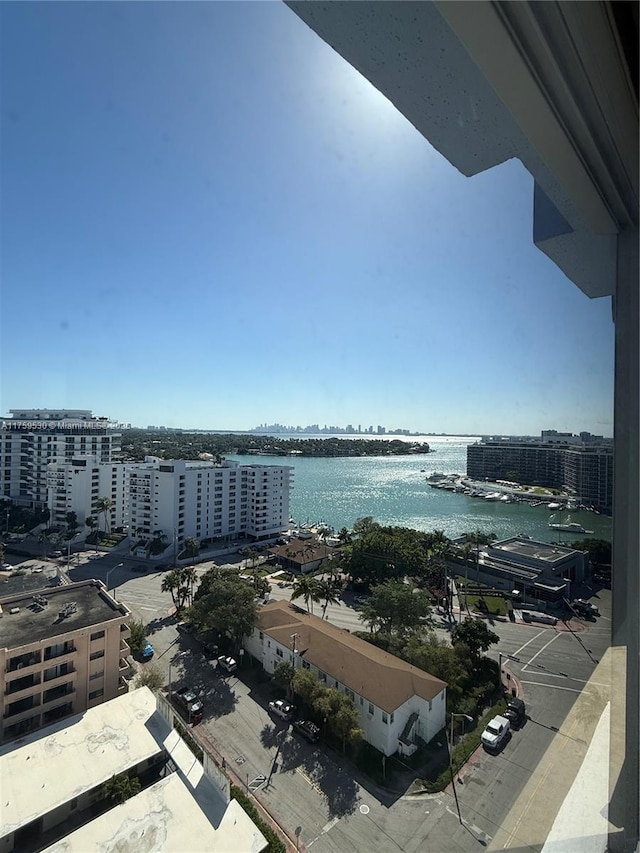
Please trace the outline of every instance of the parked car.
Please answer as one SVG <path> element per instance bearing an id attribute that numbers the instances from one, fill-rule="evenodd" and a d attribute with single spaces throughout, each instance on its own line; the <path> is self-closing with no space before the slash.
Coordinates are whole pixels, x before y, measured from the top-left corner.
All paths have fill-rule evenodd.
<path id="1" fill-rule="evenodd" d="M 148 641 L 143 648 L 141 654 L 143 660 L 146 661 L 151 660 L 154 654 L 154 648 Z"/>
<path id="2" fill-rule="evenodd" d="M 293 705 L 283 700 L 276 700 L 269 702 L 268 707 L 271 712 L 282 719 L 288 721 L 292 719 L 295 709 Z"/>
<path id="3" fill-rule="evenodd" d="M 195 725 L 202 720 L 203 712 L 203 704 L 194 690 L 189 687 L 184 687 L 176 691 L 173 695 L 175 703 L 185 712 L 189 722 Z"/>
<path id="4" fill-rule="evenodd" d="M 585 612 L 590 613 L 597 617 L 601 615 L 598 608 L 586 599 L 575 599 L 571 604 L 576 610 L 581 610 Z"/>
<path id="5" fill-rule="evenodd" d="M 231 657 L 222 655 L 217 658 L 218 667 L 221 668 L 228 673 L 234 673 L 237 669 L 237 662 Z"/>
<path id="6" fill-rule="evenodd" d="M 526 623 L 536 622 L 553 625 L 556 625 L 558 621 L 556 617 L 548 614 L 536 611 L 531 611 L 523 610 L 522 615 L 523 621 L 528 622 Z"/>
<path id="7" fill-rule="evenodd" d="M 498 750 L 508 736 L 510 729 L 510 722 L 506 717 L 498 715 L 491 720 L 486 727 L 481 736 L 481 741 L 487 750 Z"/>
<path id="8" fill-rule="evenodd" d="M 509 720 L 512 728 L 520 727 L 526 719 L 526 709 L 525 702 L 519 698 L 515 697 L 509 700 L 507 707 L 504 713 L 504 717 Z"/>
<path id="9" fill-rule="evenodd" d="M 320 737 L 320 728 L 312 722 L 303 720 L 297 720 L 292 723 L 292 728 L 301 735 L 310 743 L 316 743 Z"/>

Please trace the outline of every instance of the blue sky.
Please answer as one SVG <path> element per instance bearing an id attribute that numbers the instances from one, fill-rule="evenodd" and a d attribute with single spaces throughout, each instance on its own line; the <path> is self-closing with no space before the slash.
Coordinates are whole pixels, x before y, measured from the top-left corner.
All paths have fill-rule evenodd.
<path id="1" fill-rule="evenodd" d="M 612 434 L 613 329 L 609 299 L 590 301 L 532 244 L 532 179 L 517 160 L 467 180 L 448 164 L 386 100 L 299 20 L 283 3 L 1 3 L 1 239 L 2 333 L 0 407 L 82 407 L 137 425 L 243 429 L 263 422 L 365 424 L 455 433 L 535 433 L 544 427 Z"/>

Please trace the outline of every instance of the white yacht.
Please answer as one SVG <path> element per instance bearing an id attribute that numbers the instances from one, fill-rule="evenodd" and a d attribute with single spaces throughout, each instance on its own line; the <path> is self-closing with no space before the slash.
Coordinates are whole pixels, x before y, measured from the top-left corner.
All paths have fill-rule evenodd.
<path id="1" fill-rule="evenodd" d="M 585 529 L 581 524 L 573 522 L 568 523 L 549 523 L 548 527 L 554 530 L 585 534 L 592 534 L 594 531 Z"/>

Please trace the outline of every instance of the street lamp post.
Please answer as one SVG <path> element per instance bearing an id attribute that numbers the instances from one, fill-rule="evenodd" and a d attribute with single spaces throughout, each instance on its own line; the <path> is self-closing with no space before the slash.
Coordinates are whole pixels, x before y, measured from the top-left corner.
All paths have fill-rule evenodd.
<path id="1" fill-rule="evenodd" d="M 111 573 L 115 570 L 124 566 L 124 563 L 121 562 L 107 571 L 106 576 L 106 583 L 107 593 L 109 590 L 109 581 Z"/>
<path id="2" fill-rule="evenodd" d="M 464 823 L 461 815 L 459 802 L 455 782 L 455 778 L 453 770 L 453 759 L 452 761 L 453 751 L 454 719 L 458 717 L 470 721 L 474 721 L 471 716 L 464 714 L 459 714 L 451 713 L 451 731 L 448 740 L 449 761 L 452 786 L 457 811 L 460 824 Z"/>

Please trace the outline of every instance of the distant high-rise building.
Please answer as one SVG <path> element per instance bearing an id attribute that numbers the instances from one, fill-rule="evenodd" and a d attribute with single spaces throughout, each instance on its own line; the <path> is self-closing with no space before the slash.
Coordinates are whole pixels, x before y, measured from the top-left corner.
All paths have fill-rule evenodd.
<path id="1" fill-rule="evenodd" d="M 49 464 L 70 462 L 78 455 L 94 456 L 102 462 L 111 462 L 120 447 L 120 433 L 114 429 L 106 417 L 95 417 L 90 410 L 44 409 L 15 409 L 10 411 L 11 417 L 4 419 L 0 428 L 0 494 L 22 504 L 34 507 L 44 507 L 48 504 L 47 483 L 47 473 Z"/>
<path id="2" fill-rule="evenodd" d="M 606 512 L 611 512 L 613 499 L 613 447 L 610 441 L 584 433 L 580 437 L 554 431 L 543 431 L 540 439 L 485 439 L 467 447 L 467 476 L 477 480 L 487 479 L 492 481 L 503 479 L 525 484 L 558 489 L 565 488 L 584 504 Z"/>

